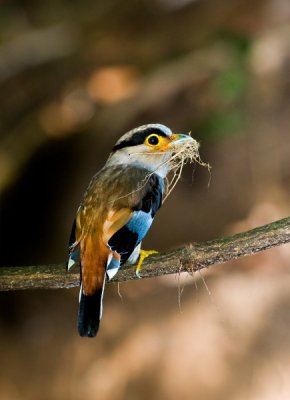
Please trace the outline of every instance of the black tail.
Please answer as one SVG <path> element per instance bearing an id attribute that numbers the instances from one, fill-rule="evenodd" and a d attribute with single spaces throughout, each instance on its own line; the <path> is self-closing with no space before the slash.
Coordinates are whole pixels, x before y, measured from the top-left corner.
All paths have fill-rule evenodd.
<path id="1" fill-rule="evenodd" d="M 82 286 L 80 289 L 80 298 L 78 318 L 78 329 L 80 336 L 85 337 L 95 337 L 98 331 L 102 312 L 102 303 L 103 291 L 104 287 L 99 289 L 92 295 L 88 296 L 84 295 L 82 291 Z"/>

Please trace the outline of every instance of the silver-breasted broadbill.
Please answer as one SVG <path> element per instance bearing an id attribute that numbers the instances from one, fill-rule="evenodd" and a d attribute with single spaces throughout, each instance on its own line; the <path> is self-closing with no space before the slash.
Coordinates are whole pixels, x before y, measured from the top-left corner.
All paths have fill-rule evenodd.
<path id="1" fill-rule="evenodd" d="M 175 134 L 166 126 L 159 124 L 148 124 L 129 131 L 118 140 L 104 166 L 92 179 L 85 193 L 74 222 L 69 247 L 70 255 L 68 263 L 68 269 L 79 260 L 81 271 L 81 280 L 78 321 L 78 331 L 81 336 L 94 337 L 97 333 L 102 313 L 102 303 L 106 279 L 111 280 L 125 262 L 134 264 L 139 260 L 141 243 L 150 227 L 157 211 L 161 207 L 165 189 L 165 179 L 170 170 L 170 160 L 178 148 L 188 141 L 193 141 L 190 135 Z"/>

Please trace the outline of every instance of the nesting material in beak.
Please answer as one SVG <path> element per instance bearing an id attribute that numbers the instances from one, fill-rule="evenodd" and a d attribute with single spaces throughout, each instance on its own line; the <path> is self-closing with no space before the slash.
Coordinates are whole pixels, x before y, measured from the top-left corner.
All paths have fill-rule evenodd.
<path id="1" fill-rule="evenodd" d="M 177 183 L 181 176 L 182 170 L 185 164 L 191 164 L 196 163 L 207 168 L 210 172 L 210 165 L 202 161 L 199 154 L 199 143 L 189 135 L 181 134 L 174 134 L 170 137 L 172 139 L 168 147 L 171 147 L 174 151 L 171 158 L 168 161 L 172 177 L 168 182 L 166 193 L 164 200 L 165 201 Z"/>

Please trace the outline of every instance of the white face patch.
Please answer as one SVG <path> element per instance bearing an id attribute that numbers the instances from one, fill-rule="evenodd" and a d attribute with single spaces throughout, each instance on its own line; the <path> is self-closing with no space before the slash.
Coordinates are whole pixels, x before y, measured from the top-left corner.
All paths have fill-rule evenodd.
<path id="1" fill-rule="evenodd" d="M 155 173 L 161 177 L 164 178 L 167 174 L 169 170 L 169 165 L 165 163 L 170 159 L 174 150 L 170 151 L 163 152 L 159 152 L 151 149 L 147 146 L 143 144 L 138 145 L 121 149 L 111 155 L 106 164 L 106 166 L 122 165 L 133 166 L 144 168 L 150 171 Z"/>
<path id="2" fill-rule="evenodd" d="M 157 123 L 155 124 L 150 124 L 141 126 L 130 131 L 125 134 L 117 141 L 109 158 L 105 166 L 123 165 L 126 166 L 134 166 L 146 169 L 158 175 L 163 178 L 167 175 L 169 169 L 166 163 L 172 155 L 173 151 L 159 151 L 156 149 L 150 147 L 145 141 L 147 137 L 155 133 L 157 136 L 166 137 L 170 137 L 172 133 L 171 129 L 162 124 Z"/>

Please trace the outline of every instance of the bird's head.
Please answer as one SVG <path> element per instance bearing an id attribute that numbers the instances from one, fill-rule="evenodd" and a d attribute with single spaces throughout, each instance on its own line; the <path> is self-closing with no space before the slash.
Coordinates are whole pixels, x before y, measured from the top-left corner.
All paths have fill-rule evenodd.
<path id="1" fill-rule="evenodd" d="M 117 141 L 107 162 L 107 165 L 115 165 L 119 164 L 128 165 L 136 165 L 156 173 L 164 178 L 172 168 L 172 159 L 178 159 L 178 155 L 184 154 L 186 158 L 189 156 L 194 160 L 198 160 L 198 144 L 190 135 L 173 133 L 169 128 L 161 124 L 150 124 L 141 126 L 130 131 L 125 134 Z"/>

